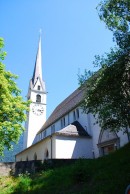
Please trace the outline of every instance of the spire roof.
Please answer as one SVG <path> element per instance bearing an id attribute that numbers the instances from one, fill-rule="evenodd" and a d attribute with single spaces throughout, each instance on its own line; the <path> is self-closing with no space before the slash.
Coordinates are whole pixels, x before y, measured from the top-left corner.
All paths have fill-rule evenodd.
<path id="1" fill-rule="evenodd" d="M 40 34 L 39 41 L 37 53 L 36 58 L 34 70 L 32 80 L 33 86 L 36 82 L 38 77 L 42 80 L 42 61 L 41 46 L 41 32 Z"/>

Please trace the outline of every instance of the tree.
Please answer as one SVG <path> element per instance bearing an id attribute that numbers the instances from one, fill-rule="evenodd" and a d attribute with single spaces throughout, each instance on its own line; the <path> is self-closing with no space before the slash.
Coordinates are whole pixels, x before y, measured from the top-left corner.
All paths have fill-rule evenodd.
<path id="1" fill-rule="evenodd" d="M 127 133 L 129 139 L 128 128 L 129 127 L 130 129 L 130 56 L 124 56 L 124 55 L 118 59 L 118 61 L 108 67 L 105 63 L 103 67 L 96 73 L 86 81 L 87 72 L 84 76 L 80 77 L 80 83 L 82 88 L 84 88 L 85 92 L 84 100 L 82 104 L 82 107 L 85 112 L 90 113 L 90 112 L 96 117 L 97 121 L 103 130 L 104 129 L 110 129 L 117 132 L 122 129 L 125 133 Z"/>
<path id="2" fill-rule="evenodd" d="M 115 38 L 117 44 L 120 48 L 125 49 L 130 49 L 130 28 L 129 30 L 130 24 L 130 1 L 128 0 L 104 0 L 100 2 L 97 8 L 99 15 L 100 19 L 105 22 L 108 28 L 112 31 Z"/>
<path id="3" fill-rule="evenodd" d="M 129 52 L 130 46 L 130 35 L 129 31 L 130 17 L 130 0 L 105 0 L 98 5 L 99 14 L 100 18 L 105 22 L 108 28 L 114 32 L 114 36 L 118 46 L 119 47 L 115 49 L 111 49 L 110 53 L 107 53 L 105 57 L 96 56 L 94 63 L 96 66 L 101 67 L 99 71 L 95 73 L 89 73 L 86 70 L 84 75 L 80 76 L 79 80 L 80 82 L 80 86 L 84 88 L 85 92 L 84 100 L 82 104 L 82 107 L 85 112 L 91 112 L 96 118 L 98 122 L 102 129 L 110 129 L 117 132 L 120 130 L 124 130 L 124 132 L 128 134 L 128 139 L 130 140 L 128 127 L 130 129 L 130 56 Z"/>
<path id="4" fill-rule="evenodd" d="M 3 63 L 2 62 L 4 59 L 7 53 L 2 50 L 4 46 L 4 42 L 2 38 L 0 38 L 0 155 L 2 155 L 5 148 L 6 147 L 9 149 L 13 148 L 12 147 L 12 142 L 17 143 L 21 134 L 23 133 L 24 127 L 22 126 L 22 122 L 26 120 L 25 110 L 28 110 L 29 105 L 30 101 L 24 102 L 21 96 L 20 95 L 20 91 L 17 86 L 15 82 L 15 81 L 17 78 L 17 76 L 8 71 L 5 70 L 5 67 Z"/>

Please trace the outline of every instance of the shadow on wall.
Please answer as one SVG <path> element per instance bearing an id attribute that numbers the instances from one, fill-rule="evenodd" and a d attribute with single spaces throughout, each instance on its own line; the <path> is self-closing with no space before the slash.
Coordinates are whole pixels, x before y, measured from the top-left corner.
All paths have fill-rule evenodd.
<path id="1" fill-rule="evenodd" d="M 73 158 L 84 158 L 86 159 L 91 158 L 92 160 L 93 156 L 92 141 L 92 140 L 88 138 L 77 138 L 73 152 L 72 157 Z"/>

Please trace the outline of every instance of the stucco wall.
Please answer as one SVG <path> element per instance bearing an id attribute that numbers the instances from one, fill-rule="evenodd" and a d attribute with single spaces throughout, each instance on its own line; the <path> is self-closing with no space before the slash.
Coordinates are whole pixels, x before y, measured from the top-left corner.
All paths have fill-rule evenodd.
<path id="1" fill-rule="evenodd" d="M 52 158 L 51 157 L 51 144 L 53 147 L 54 142 L 52 140 L 52 145 L 51 142 L 51 138 L 49 137 L 45 139 L 45 140 L 38 143 L 28 148 L 22 152 L 16 155 L 16 161 L 27 161 L 27 157 L 29 161 L 30 160 L 34 160 L 34 156 L 36 153 L 37 157 L 37 160 L 43 160 L 47 158 L 46 155 L 48 149 L 48 158 Z"/>
<path id="2" fill-rule="evenodd" d="M 93 150 L 96 158 L 100 156 L 99 153 L 99 149 L 97 145 L 99 142 L 99 137 L 101 130 L 100 126 L 97 124 L 93 124 L 95 123 L 95 119 L 92 114 L 89 114 L 89 118 L 91 131 L 92 135 L 93 143 Z M 126 134 L 123 133 L 123 131 L 119 131 L 117 134 L 118 139 L 119 137 L 119 145 L 120 147 L 124 146 L 127 142 L 128 144 L 128 139 Z"/>
<path id="3" fill-rule="evenodd" d="M 56 157 L 57 159 L 62 158 L 70 159 L 83 158 L 91 158 L 93 157 L 92 152 L 92 140 L 87 138 L 71 137 L 56 136 L 56 145 L 55 143 L 56 149 Z"/>

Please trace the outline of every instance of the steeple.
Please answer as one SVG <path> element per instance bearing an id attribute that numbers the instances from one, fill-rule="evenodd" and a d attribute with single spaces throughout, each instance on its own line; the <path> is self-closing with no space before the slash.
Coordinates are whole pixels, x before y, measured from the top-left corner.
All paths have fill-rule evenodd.
<path id="1" fill-rule="evenodd" d="M 24 148 L 26 148 L 32 145 L 35 141 L 36 135 L 46 121 L 46 95 L 47 95 L 45 87 L 45 81 L 42 80 L 42 62 L 41 43 L 41 33 L 39 39 L 38 47 L 35 64 L 33 75 L 30 81 L 28 91 L 27 98 L 31 100 L 29 113 L 28 111 L 27 115 L 27 119 L 26 124 L 25 126 L 26 130 L 24 134 Z"/>
<path id="2" fill-rule="evenodd" d="M 41 46 L 41 32 L 40 34 L 39 41 L 37 53 L 36 58 L 34 70 L 32 79 L 32 83 L 34 86 L 37 80 L 37 78 L 41 78 L 39 79 L 42 80 L 42 61 Z"/>

